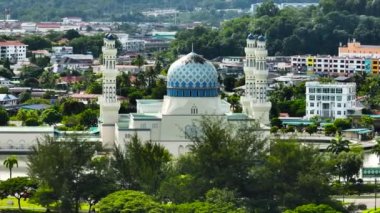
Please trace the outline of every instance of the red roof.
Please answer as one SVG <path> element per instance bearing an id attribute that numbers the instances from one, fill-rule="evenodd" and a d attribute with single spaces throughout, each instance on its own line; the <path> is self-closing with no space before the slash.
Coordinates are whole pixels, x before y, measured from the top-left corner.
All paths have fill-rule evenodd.
<path id="1" fill-rule="evenodd" d="M 19 41 L 0 41 L 0 46 L 27 46 L 26 44 L 22 43 Z"/>
<path id="2" fill-rule="evenodd" d="M 60 28 L 60 24 L 56 23 L 38 23 L 37 26 L 39 28 Z"/>

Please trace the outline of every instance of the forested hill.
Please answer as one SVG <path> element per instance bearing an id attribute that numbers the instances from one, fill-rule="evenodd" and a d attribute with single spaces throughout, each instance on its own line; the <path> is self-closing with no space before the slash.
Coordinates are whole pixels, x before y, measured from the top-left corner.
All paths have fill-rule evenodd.
<path id="1" fill-rule="evenodd" d="M 176 39 L 173 43 L 170 50 L 173 55 L 186 53 L 190 51 L 192 44 L 199 54 L 201 54 L 210 59 L 220 56 L 237 55 L 244 55 L 244 47 L 246 43 L 246 37 L 249 32 L 266 35 L 267 39 L 267 47 L 270 55 L 320 54 L 325 54 L 336 55 L 338 49 L 339 43 L 345 44 L 348 39 L 355 38 L 363 44 L 369 44 L 380 45 L 380 0 L 321 0 L 319 7 L 312 7 L 301 9 L 288 8 L 280 10 L 272 3 L 268 2 L 259 7 L 255 17 L 249 16 L 234 19 L 224 22 L 219 29 L 215 29 L 204 27 L 199 27 L 193 30 L 185 30 L 181 31 L 176 35 Z"/>
<path id="2" fill-rule="evenodd" d="M 196 7 L 214 9 L 237 8 L 243 8 L 248 9 L 253 1 L 251 0 L 0 0 L 0 11 L 4 11 L 5 7 L 11 9 L 12 17 L 14 18 L 26 21 L 47 21 L 58 20 L 62 17 L 69 16 L 79 16 L 87 20 L 133 20 L 137 12 L 151 8 L 174 8 L 182 10 L 192 10 Z M 319 0 L 275 0 L 275 2 L 316 2 Z"/>

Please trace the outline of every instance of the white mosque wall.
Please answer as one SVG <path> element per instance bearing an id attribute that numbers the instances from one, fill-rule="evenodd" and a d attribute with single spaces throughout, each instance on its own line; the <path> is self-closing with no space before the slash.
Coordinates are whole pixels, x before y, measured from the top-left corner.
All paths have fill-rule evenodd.
<path id="1" fill-rule="evenodd" d="M 162 115 L 177 115 L 200 114 L 207 114 L 214 115 L 212 114 L 222 115 L 226 113 L 230 112 L 230 104 L 223 100 L 221 100 L 219 96 L 215 97 L 177 97 L 165 96 L 163 105 L 162 110 Z"/>
<path id="2" fill-rule="evenodd" d="M 37 139 L 42 140 L 46 136 L 54 137 L 54 127 L 0 127 L 0 133 L 1 137 L 0 142 L 0 150 L 26 150 L 30 149 L 37 144 Z"/>
<path id="3" fill-rule="evenodd" d="M 160 113 L 162 108 L 162 104 L 163 104 L 162 100 L 136 100 L 137 104 L 137 113 Z"/>
<path id="4" fill-rule="evenodd" d="M 115 125 L 100 124 L 100 132 L 102 140 L 102 142 L 103 146 L 109 149 L 113 148 L 113 146 L 115 139 Z"/>

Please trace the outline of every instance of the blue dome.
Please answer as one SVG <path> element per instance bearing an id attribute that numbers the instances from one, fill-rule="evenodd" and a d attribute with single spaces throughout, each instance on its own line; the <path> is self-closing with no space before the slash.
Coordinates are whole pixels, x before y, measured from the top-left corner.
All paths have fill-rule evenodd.
<path id="1" fill-rule="evenodd" d="M 111 33 L 107 33 L 105 36 L 106 39 L 111 40 L 116 40 L 116 36 L 115 35 Z"/>
<path id="2" fill-rule="evenodd" d="M 252 34 L 251 32 L 249 35 L 248 33 L 247 39 L 251 40 L 255 40 L 256 38 L 255 37 L 257 36 L 253 35 Z"/>
<path id="3" fill-rule="evenodd" d="M 259 42 L 260 41 L 265 41 L 266 40 L 265 36 L 261 35 L 258 37 Z"/>
<path id="4" fill-rule="evenodd" d="M 175 97 L 215 97 L 219 95 L 219 90 L 218 75 L 216 70 L 214 66 L 209 62 L 199 55 L 192 52 L 174 62 L 170 67 L 168 71 L 167 82 L 167 95 Z"/>

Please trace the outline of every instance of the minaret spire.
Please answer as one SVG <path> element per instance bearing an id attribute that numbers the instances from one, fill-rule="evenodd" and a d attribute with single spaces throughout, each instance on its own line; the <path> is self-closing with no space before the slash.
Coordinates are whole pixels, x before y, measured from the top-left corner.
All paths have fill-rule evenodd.
<path id="1" fill-rule="evenodd" d="M 112 148 L 115 138 L 115 125 L 118 121 L 118 113 L 120 106 L 120 104 L 117 99 L 116 90 L 116 76 L 117 78 L 116 62 L 117 50 L 115 46 L 116 36 L 109 33 L 104 36 L 104 46 L 102 47 L 103 59 L 103 68 L 102 95 L 103 96 L 99 97 L 100 113 L 99 123 L 101 128 L 100 131 L 103 145 L 108 147 L 111 146 Z"/>
<path id="2" fill-rule="evenodd" d="M 246 84 L 245 95 L 241 100 L 244 112 L 255 119 L 259 121 L 260 123 L 269 124 L 269 112 L 271 108 L 271 104 L 268 100 L 267 95 L 268 84 L 267 81 L 268 75 L 268 71 L 266 63 L 267 54 L 266 45 L 266 40 L 264 36 L 260 36 L 249 34 L 247 38 L 247 45 L 245 49 L 246 57 L 244 65 L 245 80 Z"/>

